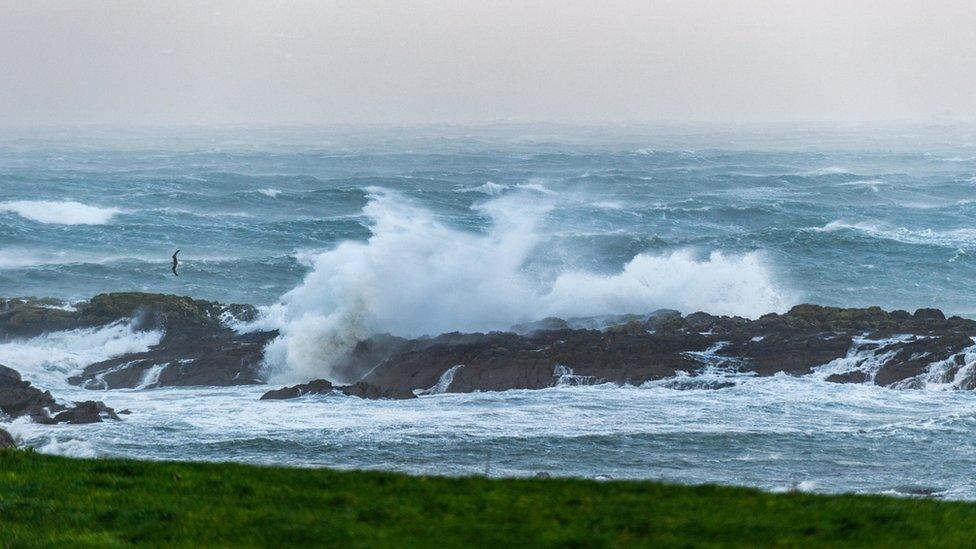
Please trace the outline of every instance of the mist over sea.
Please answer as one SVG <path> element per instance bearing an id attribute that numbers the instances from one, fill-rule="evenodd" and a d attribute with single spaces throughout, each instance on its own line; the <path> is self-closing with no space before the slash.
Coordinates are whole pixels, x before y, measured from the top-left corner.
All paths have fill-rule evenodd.
<path id="1" fill-rule="evenodd" d="M 269 368 L 282 383 L 329 375 L 315 368 L 328 346 L 382 331 L 404 336 L 499 329 L 548 316 L 572 317 L 648 312 L 661 308 L 755 317 L 805 302 L 848 307 L 878 305 L 888 309 L 942 308 L 948 314 L 976 317 L 976 128 L 947 126 L 719 126 L 589 127 L 509 124 L 476 127 L 194 128 L 0 128 L 0 297 L 35 296 L 79 300 L 107 291 L 146 291 L 262 306 L 264 325 L 282 329 L 282 341 L 268 349 Z M 574 387 L 461 395 L 433 395 L 397 403 L 321 396 L 293 402 L 257 402 L 264 387 L 96 391 L 99 399 L 134 413 L 118 424 L 49 428 L 16 421 L 9 429 L 46 452 L 358 467 L 450 474 L 480 473 L 490 452 L 496 474 L 525 475 L 543 470 L 556 474 L 744 484 L 773 489 L 888 492 L 923 489 L 961 498 L 975 499 L 976 396 L 960 391 L 911 391 L 826 383 L 819 377 L 738 377 L 729 389 L 677 391 L 663 385 Z M 92 395 L 64 380 L 86 364 L 153 344 L 153 337 L 117 326 L 0 344 L 0 360 L 40 386 L 80 400 Z M 169 272 L 170 255 L 179 247 L 184 262 L 179 279 Z"/>

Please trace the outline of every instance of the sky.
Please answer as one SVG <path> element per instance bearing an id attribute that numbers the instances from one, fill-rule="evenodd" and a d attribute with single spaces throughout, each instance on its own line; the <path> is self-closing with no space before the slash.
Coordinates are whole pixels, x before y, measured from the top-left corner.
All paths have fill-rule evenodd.
<path id="1" fill-rule="evenodd" d="M 577 123 L 847 121 L 976 122 L 976 3 L 972 0 L 760 0 L 442 1 L 172 1 L 0 0 L 0 124 L 204 124 L 455 123 L 555 121 Z"/>

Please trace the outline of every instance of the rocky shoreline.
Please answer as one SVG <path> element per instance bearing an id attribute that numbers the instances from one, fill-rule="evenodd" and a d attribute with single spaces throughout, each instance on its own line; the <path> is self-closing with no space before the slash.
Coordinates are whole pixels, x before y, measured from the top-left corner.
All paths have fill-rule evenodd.
<path id="1" fill-rule="evenodd" d="M 808 304 L 755 319 L 661 310 L 646 314 L 586 319 L 549 318 L 513 327 L 509 332 L 451 333 L 412 340 L 381 334 L 362 341 L 334 367 L 353 382 L 341 386 L 322 379 L 266 392 L 264 400 L 292 398 L 310 394 L 336 393 L 363 398 L 413 398 L 423 394 L 546 388 L 564 384 L 639 384 L 678 378 L 688 388 L 721 388 L 729 384 L 703 381 L 702 373 L 719 371 L 760 376 L 779 374 L 799 376 L 817 373 L 829 382 L 866 383 L 899 389 L 921 388 L 932 382 L 963 390 L 976 389 L 976 320 L 946 316 L 938 309 L 919 309 L 913 313 L 872 308 L 834 308 Z M 230 326 L 257 318 L 257 310 L 249 305 L 227 305 L 180 296 L 138 293 L 99 294 L 88 301 L 71 305 L 47 299 L 0 299 L 0 342 L 26 339 L 57 331 L 96 328 L 122 322 L 137 332 L 158 332 L 159 340 L 146 351 L 125 354 L 90 365 L 68 381 L 86 389 L 253 385 L 267 383 L 262 367 L 263 348 L 279 334 L 275 331 L 237 332 Z M 21 379 L 19 373 L 7 368 L 0 369 L 0 409 L 10 417 L 28 416 L 39 422 L 81 422 L 118 418 L 112 409 L 95 400 L 67 406 Z"/>

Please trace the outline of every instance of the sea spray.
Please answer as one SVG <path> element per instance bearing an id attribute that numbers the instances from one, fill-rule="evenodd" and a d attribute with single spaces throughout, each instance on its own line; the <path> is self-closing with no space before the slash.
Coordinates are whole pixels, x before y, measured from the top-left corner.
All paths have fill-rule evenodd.
<path id="1" fill-rule="evenodd" d="M 552 206 L 536 194 L 512 193 L 474 206 L 492 222 L 486 233 L 465 232 L 445 225 L 435 215 L 396 192 L 373 188 L 364 215 L 370 219 L 372 236 L 365 242 L 347 241 L 318 256 L 304 282 L 284 296 L 278 306 L 269 308 L 262 325 L 274 324 L 282 334 L 268 346 L 265 359 L 272 380 L 286 382 L 323 378 L 338 382 L 354 382 L 362 372 L 338 372 L 334 368 L 338 360 L 359 342 L 377 332 L 412 337 L 455 331 L 479 331 L 506 329 L 514 323 L 556 315 L 565 317 L 651 311 L 662 307 L 748 316 L 787 309 L 795 297 L 778 286 L 761 253 L 733 255 L 716 252 L 701 258 L 688 249 L 662 256 L 637 255 L 618 274 L 604 275 L 566 268 L 552 279 L 542 281 L 526 272 L 525 265 L 543 240 L 536 227 Z"/>
<path id="2" fill-rule="evenodd" d="M 162 331 L 137 331 L 130 322 L 122 321 L 104 326 L 48 333 L 34 338 L 13 340 L 0 344 L 0 363 L 16 370 L 26 379 L 47 389 L 64 386 L 68 377 L 88 365 L 128 353 L 141 352 L 160 342 L 163 336 Z"/>

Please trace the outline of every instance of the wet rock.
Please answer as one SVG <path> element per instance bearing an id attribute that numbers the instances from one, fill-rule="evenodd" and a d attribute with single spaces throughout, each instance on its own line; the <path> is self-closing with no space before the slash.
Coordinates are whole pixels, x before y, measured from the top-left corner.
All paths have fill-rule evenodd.
<path id="1" fill-rule="evenodd" d="M 17 447 L 16 443 L 12 435 L 7 431 L 3 429 L 0 429 L 0 449 L 11 449 Z"/>
<path id="2" fill-rule="evenodd" d="M 866 372 L 859 370 L 856 370 L 838 374 L 831 374 L 825 378 L 826 381 L 836 383 L 863 383 L 867 381 L 869 376 Z"/>
<path id="3" fill-rule="evenodd" d="M 654 331 L 658 330 L 669 322 L 678 321 L 682 324 L 682 316 L 679 311 L 670 309 L 660 309 L 651 313 L 644 322 L 645 326 L 650 330 Z"/>
<path id="4" fill-rule="evenodd" d="M 557 317 L 547 317 L 541 320 L 533 322 L 519 324 L 512 326 L 512 331 L 518 334 L 529 334 L 540 331 L 567 329 L 571 327 L 567 321 Z"/>
<path id="5" fill-rule="evenodd" d="M 275 400 L 290 399 L 312 394 L 326 394 L 337 392 L 350 396 L 367 399 L 406 399 L 417 398 L 413 392 L 394 389 L 385 389 L 366 382 L 359 382 L 346 386 L 337 386 L 326 380 L 318 379 L 307 383 L 268 391 L 259 400 Z"/>
<path id="6" fill-rule="evenodd" d="M 22 380 L 21 375 L 13 369 L 0 365 L 0 411 L 11 418 L 26 416 L 39 420 L 46 420 L 49 416 L 49 412 L 59 410 L 60 406 L 56 402 L 50 392 L 41 390 L 32 386 L 30 382 Z"/>
<path id="7" fill-rule="evenodd" d="M 262 364 L 264 346 L 278 334 L 272 331 L 237 334 L 226 325 L 228 320 L 246 321 L 255 317 L 256 309 L 248 305 L 226 305 L 180 296 L 138 293 L 114 293 L 95 296 L 89 301 L 78 305 L 75 320 L 78 326 L 101 325 L 127 319 L 136 330 L 159 330 L 164 333 L 159 344 L 142 353 L 130 353 L 88 366 L 83 372 L 69 379 L 71 383 L 92 389 L 145 388 L 169 386 L 221 386 L 263 383 Z"/>
<path id="8" fill-rule="evenodd" d="M 132 353 L 90 366 L 69 382 L 91 388 L 123 388 L 192 385 L 236 385 L 262 383 L 261 364 L 264 346 L 276 336 L 276 332 L 261 332 L 239 335 L 228 327 L 227 321 L 252 321 L 258 313 L 251 305 L 227 305 L 180 296 L 131 292 L 98 295 L 71 307 L 34 299 L 0 300 L 0 340 L 38 336 L 48 332 L 105 326 L 120 321 L 128 322 L 136 330 L 158 330 L 164 332 L 160 344 L 143 353 Z"/>
<path id="9" fill-rule="evenodd" d="M 718 390 L 736 386 L 736 382 L 728 381 L 712 380 L 693 377 L 681 377 L 663 382 L 660 386 L 675 390 Z"/>
<path id="10" fill-rule="evenodd" d="M 55 415 L 53 418 L 53 423 L 86 424 L 102 422 L 105 419 L 119 420 L 113 409 L 107 406 L 102 401 L 82 401 Z"/>
<path id="11" fill-rule="evenodd" d="M 918 338 L 912 341 L 895 343 L 879 348 L 875 353 L 881 355 L 892 354 L 881 367 L 875 376 L 875 383 L 884 386 L 892 385 L 905 380 L 921 375 L 927 371 L 932 363 L 944 361 L 974 344 L 971 338 L 963 334 L 951 333 L 942 336 Z"/>
<path id="12" fill-rule="evenodd" d="M 943 321 L 947 319 L 941 310 L 932 308 L 921 308 L 916 310 L 913 316 L 915 320 L 926 321 Z"/>
<path id="13" fill-rule="evenodd" d="M 326 394 L 334 391 L 334 387 L 332 383 L 326 380 L 318 379 L 302 384 L 269 391 L 263 394 L 259 400 L 276 400 L 297 398 L 309 394 Z"/>
<path id="14" fill-rule="evenodd" d="M 0 366 L 0 410 L 10 418 L 27 416 L 37 423 L 47 424 L 62 423 L 72 423 L 77 424 L 99 422 L 103 419 L 119 419 L 112 408 L 99 401 L 86 401 L 67 406 L 58 403 L 49 391 L 43 391 L 31 385 L 31 383 L 23 380 L 18 372 L 5 366 Z"/>
<path id="15" fill-rule="evenodd" d="M 348 386 L 341 386 L 336 389 L 349 396 L 353 396 L 366 399 L 396 399 L 396 400 L 417 398 L 413 391 L 396 388 L 382 388 L 372 384 L 364 382 L 358 382 Z"/>

